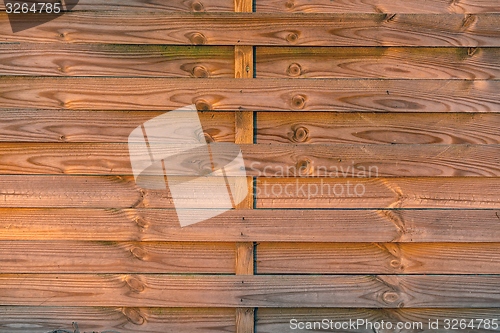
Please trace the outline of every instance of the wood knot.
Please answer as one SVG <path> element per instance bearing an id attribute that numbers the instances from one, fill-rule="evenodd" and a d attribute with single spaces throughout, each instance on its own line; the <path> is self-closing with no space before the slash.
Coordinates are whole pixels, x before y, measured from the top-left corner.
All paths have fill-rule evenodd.
<path id="1" fill-rule="evenodd" d="M 148 256 L 147 252 L 143 249 L 139 247 L 134 247 L 130 249 L 131 254 L 136 258 L 142 261 L 146 261 L 148 257 Z"/>
<path id="2" fill-rule="evenodd" d="M 197 1 L 193 2 L 192 6 L 192 10 L 195 12 L 204 12 L 205 10 L 204 6 L 201 2 Z"/>
<path id="3" fill-rule="evenodd" d="M 299 126 L 292 130 L 294 131 L 292 139 L 295 142 L 304 142 L 308 140 L 309 138 L 309 131 L 306 127 L 300 126 Z"/>
<path id="4" fill-rule="evenodd" d="M 382 299 L 387 303 L 390 304 L 394 303 L 399 300 L 400 297 L 398 293 L 391 291 L 387 291 L 382 295 Z"/>
<path id="5" fill-rule="evenodd" d="M 302 70 L 301 66 L 297 63 L 293 63 L 288 67 L 287 72 L 289 76 L 295 76 L 293 77 L 299 76 L 302 74 Z"/>
<path id="6" fill-rule="evenodd" d="M 213 110 L 213 108 L 211 104 L 205 100 L 201 99 L 195 102 L 195 105 L 198 111 L 209 111 Z"/>
<path id="7" fill-rule="evenodd" d="M 143 282 L 137 278 L 133 276 L 127 276 L 125 279 L 125 281 L 131 290 L 132 291 L 136 293 L 140 293 L 144 291 L 146 287 L 145 286 Z"/>
<path id="8" fill-rule="evenodd" d="M 391 267 L 396 268 L 400 268 L 401 266 L 401 262 L 399 260 L 395 259 L 393 260 L 391 260 L 390 265 Z"/>
<path id="9" fill-rule="evenodd" d="M 295 5 L 294 1 L 292 0 L 288 0 L 285 4 L 286 8 L 289 9 L 293 9 Z"/>
<path id="10" fill-rule="evenodd" d="M 209 71 L 203 66 L 194 66 L 192 70 L 192 76 L 198 78 L 208 78 L 210 75 Z"/>
<path id="11" fill-rule="evenodd" d="M 190 42 L 195 45 L 202 45 L 206 44 L 207 40 L 205 36 L 201 33 L 197 32 L 198 33 L 193 33 L 189 38 Z"/>
<path id="12" fill-rule="evenodd" d="M 297 175 L 300 176 L 308 176 L 312 174 L 313 173 L 312 162 L 308 159 L 302 159 L 304 160 L 299 160 L 296 164 Z"/>
<path id="13" fill-rule="evenodd" d="M 303 109 L 305 105 L 306 99 L 307 98 L 303 95 L 294 95 L 292 99 L 292 107 L 296 109 Z"/>
<path id="14" fill-rule="evenodd" d="M 144 219 L 140 217 L 138 217 L 134 219 L 134 222 L 142 229 L 147 229 L 149 225 L 147 221 Z"/>
<path id="15" fill-rule="evenodd" d="M 286 36 L 286 40 L 290 43 L 296 43 L 299 37 L 299 35 L 297 33 L 293 32 L 294 33 L 289 33 L 287 37 Z"/>
<path id="16" fill-rule="evenodd" d="M 472 14 L 467 14 L 462 22 L 462 31 L 468 30 L 471 26 L 473 26 L 477 19 L 476 15 Z"/>
<path id="17" fill-rule="evenodd" d="M 143 325 L 145 322 L 145 320 L 139 309 L 131 308 L 122 308 L 122 313 L 126 316 L 127 320 L 133 324 L 138 325 Z"/>

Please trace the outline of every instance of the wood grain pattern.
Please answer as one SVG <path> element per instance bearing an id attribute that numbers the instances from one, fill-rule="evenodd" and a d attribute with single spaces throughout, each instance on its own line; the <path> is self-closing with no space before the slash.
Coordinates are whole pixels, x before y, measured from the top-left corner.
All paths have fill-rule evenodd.
<path id="1" fill-rule="evenodd" d="M 0 262 L 2 263 L 1 272 L 15 274 L 38 273 L 76 273 L 81 274 L 98 273 L 169 273 L 197 273 L 230 274 L 234 272 L 235 257 L 234 252 L 234 245 L 226 243 L 188 243 L 172 242 L 168 243 L 150 242 L 107 242 L 57 241 L 52 240 L 48 241 L 0 241 Z"/>
<path id="2" fill-rule="evenodd" d="M 117 111 L 98 111 L 38 110 L 5 110 L 0 113 L 0 142 L 35 142 L 39 143 L 58 142 L 65 142 L 86 143 L 95 142 L 108 143 L 112 142 L 119 143 L 128 143 L 128 137 L 132 131 L 143 123 L 165 113 L 158 111 L 131 111 L 127 112 Z M 205 138 L 210 142 L 234 142 L 235 133 L 234 122 L 234 112 L 200 112 L 198 115 L 204 131 Z M 151 136 L 150 141 L 154 142 L 157 138 Z"/>
<path id="3" fill-rule="evenodd" d="M 257 208 L 319 208 L 400 209 L 415 208 L 498 209 L 500 205 L 499 191 L 500 178 L 464 178 L 460 177 L 420 178 L 405 177 L 403 178 L 323 178 L 258 178 L 256 192 Z M 65 207 L 82 208 L 174 208 L 169 190 L 156 190 L 144 189 L 137 186 L 132 176 L 35 176 L 5 176 L 0 176 L 0 208 L 61 208 Z M 193 207 L 201 209 L 211 209 L 216 207 L 217 198 L 213 194 L 205 201 L 187 198 L 185 204 L 193 203 Z M 207 190 L 207 197 L 212 193 Z"/>
<path id="4" fill-rule="evenodd" d="M 500 78 L 500 48 L 429 48 L 385 47 L 345 48 L 307 47 L 303 48 L 291 47 L 256 47 L 257 68 L 256 77 L 260 78 L 267 77 L 320 78 L 375 78 L 398 79 L 496 79 Z"/>
<path id="5" fill-rule="evenodd" d="M 334 243 L 316 243 L 312 244 L 300 243 L 260 243 L 257 248 L 257 274 L 264 274 L 500 274 L 500 243 L 404 243 Z"/>
<path id="6" fill-rule="evenodd" d="M 377 80 L 355 79 L 315 79 L 298 81 L 294 79 L 258 79 L 248 80 L 219 78 L 216 85 L 213 80 L 195 80 L 188 78 L 178 78 L 174 80 L 166 78 L 65 78 L 0 77 L 0 101 L 1 109 L 18 109 L 29 108 L 34 109 L 103 110 L 164 111 L 195 104 L 200 111 L 220 110 L 261 111 L 350 111 L 409 112 L 500 112 L 500 104 L 498 93 L 500 86 L 500 80 L 478 80 L 474 81 L 462 80 Z"/>
<path id="7" fill-rule="evenodd" d="M 286 112 L 258 112 L 257 117 L 256 141 L 263 144 L 278 143 L 296 143 L 389 144 L 500 144 L 500 135 L 497 130 L 500 126 L 500 113 L 429 113 L 424 117 L 418 113 L 394 113 L 390 114 L 310 112 L 305 114 Z M 133 112 L 110 111 L 30 110 L 5 110 L 0 113 L 0 142 L 77 142 L 126 143 L 132 130 L 144 122 L 164 113 L 157 111 Z M 234 112 L 199 112 L 199 117 L 205 133 L 214 142 L 235 142 Z"/>
<path id="8" fill-rule="evenodd" d="M 69 306 L 82 303 L 94 306 L 155 307 L 273 307 L 403 308 L 448 308 L 452 307 L 467 308 L 498 307 L 500 296 L 500 276 L 416 275 L 374 275 L 286 276 L 282 275 L 266 276 L 260 275 L 234 276 L 214 275 L 196 276 L 147 274 L 143 275 L 129 274 L 125 275 L 109 274 L 98 275 L 52 274 L 1 274 L 0 279 L 0 292 L 4 305 L 20 305 Z"/>
<path id="9" fill-rule="evenodd" d="M 297 207 L 308 208 L 391 208 L 395 209 L 450 208 L 487 208 L 496 209 L 499 202 L 498 190 L 495 178 L 480 185 L 469 178 L 444 178 L 439 180 L 431 178 L 406 178 L 386 179 L 382 178 L 372 179 L 337 179 L 299 178 L 295 179 L 277 178 L 258 178 L 257 185 L 256 204 L 257 208 L 293 208 Z M 395 221 L 399 221 L 396 214 Z"/>
<path id="10" fill-rule="evenodd" d="M 498 130 L 500 126 L 500 114 L 494 113 L 483 113 L 479 114 L 469 113 L 429 113 L 424 116 L 419 113 L 403 113 L 381 114 L 359 113 L 339 113 L 311 112 L 307 113 L 273 112 L 258 112 L 257 117 L 257 142 L 262 144 L 285 143 L 298 143 L 317 144 L 321 143 L 352 144 L 500 144 L 500 134 Z"/>
<path id="11" fill-rule="evenodd" d="M 341 178 L 408 177 L 500 177 L 500 145 L 386 145 L 368 144 L 364 145 L 348 144 L 344 145 L 326 144 L 309 145 L 305 144 L 241 144 L 244 160 L 248 177 L 318 177 Z M 116 144 L 94 143 L 47 143 L 43 144 L 23 143 L 0 143 L 0 174 L 6 175 L 21 174 L 32 175 L 36 174 L 97 175 L 132 175 L 128 145 L 121 143 Z M 171 175 L 185 176 L 202 173 L 208 162 L 201 159 L 196 163 L 188 162 L 171 171 Z M 223 152 L 212 161 L 216 165 L 222 165 L 232 158 L 230 153 Z M 180 147 L 173 145 L 162 145 L 157 147 L 158 154 L 167 154 Z M 150 162 L 149 154 L 145 151 L 143 156 L 134 154 L 134 160 Z"/>
<path id="12" fill-rule="evenodd" d="M 153 332 L 208 333 L 216 331 L 229 333 L 235 331 L 234 318 L 234 309 L 212 308 L 147 308 L 125 307 L 106 308 L 102 307 L 85 307 L 84 303 L 75 306 L 65 307 L 32 306 L 28 307 L 0 307 L 0 316 L 2 320 L 0 327 L 0 333 L 46 333 L 64 329 L 71 332 L 75 331 L 71 323 L 76 322 L 81 332 L 110 332 L 114 330 L 121 333 L 149 333 Z"/>
<path id="13" fill-rule="evenodd" d="M 232 53 L 232 47 L 192 46 L 134 45 L 100 44 L 80 44 L 76 45 L 64 44 L 42 44 L 24 43 L 22 44 L 0 44 L 0 75 L 29 75 L 52 76 L 88 76 L 153 77 L 193 77 L 197 78 L 218 77 L 234 77 Z"/>
<path id="14" fill-rule="evenodd" d="M 179 309 L 175 308 L 122 308 L 100 307 L 34 307 L 20 306 L 12 307 L 2 306 L 0 310 L 0 316 L 3 320 L 0 326 L 0 333 L 43 333 L 62 328 L 72 332 L 71 322 L 77 322 L 81 331 L 90 332 L 94 331 L 117 330 L 122 333 L 162 332 L 197 333 L 209 333 L 215 330 L 219 332 L 234 332 L 234 310 L 230 309 L 188 308 Z M 316 308 L 261 308 L 257 313 L 257 326 L 258 332 L 267 333 L 279 333 L 289 331 L 290 319 L 295 318 L 299 321 L 320 321 L 326 318 L 336 321 L 341 322 L 359 318 L 375 322 L 417 322 L 423 322 L 423 329 L 413 329 L 414 333 L 429 333 L 434 332 L 425 327 L 429 319 L 439 319 L 442 323 L 446 318 L 473 319 L 499 318 L 500 312 L 499 308 L 481 309 L 348 309 L 330 308 L 326 309 Z M 362 327 L 350 331 L 357 333 L 373 333 L 373 329 Z M 478 329 L 473 331 L 480 333 L 496 332 L 497 330 Z"/>
<path id="15" fill-rule="evenodd" d="M 12 33 L 6 13 L 0 13 L 0 41 L 9 43 L 18 42 L 97 43 L 130 44 L 220 45 L 264 45 L 341 46 L 464 46 L 470 47 L 487 46 L 500 46 L 498 19 L 498 14 L 383 14 L 308 14 L 307 16 L 291 14 L 234 13 L 167 14 L 159 13 L 152 15 L 146 12 L 71 12 L 45 24 L 28 30 Z M 22 28 L 23 22 L 29 22 L 27 17 L 18 17 L 18 26 Z"/>
<path id="16" fill-rule="evenodd" d="M 73 9 L 72 11 L 111 11 L 136 12 L 140 11 L 145 12 L 162 12 L 166 13 L 175 12 L 191 12 L 195 13 L 204 12 L 233 12 L 233 0 L 198 0 L 194 1 L 188 0 L 170 0 L 166 2 L 159 0 L 109 0 L 104 2 L 99 0 L 81 0 Z M 3 1 L 0 5 L 0 11 L 5 11 L 5 6 Z"/>
<path id="17" fill-rule="evenodd" d="M 406 1 L 402 0 L 358 0 L 352 1 L 342 0 L 338 1 L 322 0 L 264 0 L 256 2 L 256 10 L 259 12 L 303 12 L 312 13 L 316 12 L 325 13 L 425 13 L 438 13 L 442 14 L 451 13 L 477 13 L 500 12 L 500 8 L 498 4 L 495 0 L 482 0 L 478 1 L 470 0 L 459 1 L 433 0 Z"/>
<path id="18" fill-rule="evenodd" d="M 372 323 L 391 322 L 396 327 L 397 322 L 422 323 L 422 328 L 416 327 L 404 330 L 405 332 L 424 333 L 430 333 L 437 331 L 434 329 L 429 329 L 428 325 L 429 319 L 433 321 L 439 320 L 441 324 L 440 327 L 444 327 L 444 320 L 452 318 L 466 319 L 468 323 L 472 319 L 498 318 L 500 312 L 499 308 L 467 309 L 358 309 L 323 309 L 319 308 L 311 309 L 304 308 L 300 309 L 284 308 L 277 309 L 267 308 L 263 308 L 258 310 L 258 331 L 264 333 L 286 333 L 290 326 L 290 320 L 294 318 L 301 322 L 320 321 L 326 318 L 335 322 L 348 322 L 359 318 Z M 358 327 L 349 329 L 349 332 L 362 333 L 374 333 L 373 325 L 361 325 Z M 478 319 L 474 332 L 488 333 L 496 330 L 477 329 Z"/>
<path id="19" fill-rule="evenodd" d="M 381 243 L 400 242 L 474 242 L 498 242 L 500 235 L 500 209 L 425 210 L 304 210 L 296 208 L 292 210 L 233 210 L 208 220 L 186 228 L 180 228 L 173 210 L 161 209 L 26 209 L 0 208 L 0 241 L 100 241 L 123 242 L 135 241 L 239 242 L 377 242 Z"/>

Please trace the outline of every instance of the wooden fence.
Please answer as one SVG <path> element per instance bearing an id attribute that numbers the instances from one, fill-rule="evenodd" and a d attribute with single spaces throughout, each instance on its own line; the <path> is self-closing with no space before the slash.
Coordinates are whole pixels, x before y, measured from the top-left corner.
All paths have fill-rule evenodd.
<path id="1" fill-rule="evenodd" d="M 291 329 L 291 322 L 366 320 L 372 322 L 423 322 L 423 327 L 383 330 L 361 325 L 348 332 L 431 332 L 428 321 L 440 320 L 440 332 L 448 332 L 445 319 L 477 319 L 463 331 L 480 332 L 500 331 L 492 319 L 500 320 L 500 15 L 498 0 L 256 0 L 108 0 L 82 0 L 72 11 L 35 28 L 13 33 L 2 2 L 0 19 L 0 333 L 93 332 L 197 332 L 278 333 L 308 331 Z M 167 111 L 195 103 L 208 141 L 239 143 L 244 155 L 250 196 L 235 209 L 193 226 L 180 228 L 169 191 L 140 189 L 134 182 L 127 145 L 129 133 L 142 123 Z"/>

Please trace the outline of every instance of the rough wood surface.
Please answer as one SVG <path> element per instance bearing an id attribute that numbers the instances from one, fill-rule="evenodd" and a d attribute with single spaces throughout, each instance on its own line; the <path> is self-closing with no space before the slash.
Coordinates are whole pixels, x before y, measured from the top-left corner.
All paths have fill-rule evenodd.
<path id="1" fill-rule="evenodd" d="M 352 242 L 360 243 L 417 242 L 498 242 L 500 235 L 500 209 L 487 209 L 453 210 L 449 209 L 417 210 L 303 210 L 299 209 L 275 210 L 233 210 L 193 226 L 181 229 L 176 219 L 175 211 L 166 209 L 22 209 L 0 208 L 0 240 L 31 241 L 101 241 L 124 242 L 130 241 L 209 242 Z"/>
<path id="2" fill-rule="evenodd" d="M 193 77 L 198 78 L 221 77 L 229 78 L 234 76 L 232 48 L 223 46 L 182 46 L 95 44 L 42 44 L 25 43 L 21 44 L 0 44 L 0 75 L 76 76 L 160 77 Z"/>
<path id="3" fill-rule="evenodd" d="M 314 208 L 405 209 L 412 208 L 496 209 L 500 208 L 500 178 L 435 177 L 415 178 L 411 177 L 397 178 L 363 178 L 258 178 L 256 192 L 257 208 Z M 169 190 L 152 190 L 139 187 L 132 176 L 26 176 L 20 175 L 16 176 L 0 175 L 0 208 L 62 208 L 66 207 L 81 208 L 174 208 Z M 192 202 L 194 207 L 201 209 L 211 209 L 216 207 L 217 198 L 213 196 L 205 201 L 187 198 L 185 204 Z M 207 189 L 207 197 L 212 193 Z"/>
<path id="4" fill-rule="evenodd" d="M 0 101 L 1 109 L 18 109 L 27 108 L 38 109 L 105 110 L 164 111 L 195 104 L 200 111 L 218 110 L 261 111 L 363 111 L 420 112 L 500 112 L 500 104 L 498 93 L 500 86 L 500 80 L 447 80 L 381 80 L 359 79 L 315 79 L 299 81 L 295 79 L 258 79 L 248 80 L 219 78 L 216 82 L 212 80 L 194 80 L 190 78 L 178 78 L 174 80 L 166 78 L 58 78 L 0 77 Z"/>
<path id="5" fill-rule="evenodd" d="M 76 304 L 85 304 L 93 306 L 152 307 L 212 307 L 216 308 L 233 307 L 327 307 L 350 308 L 448 308 L 452 307 L 467 308 L 498 307 L 500 300 L 500 275 L 471 276 L 447 275 L 361 275 L 297 276 L 275 275 L 271 276 L 257 275 L 235 276 L 213 275 L 198 276 L 149 274 L 145 275 L 129 274 L 76 275 L 72 274 L 0 274 L 0 291 L 3 305 L 72 306 Z"/>
<path id="6" fill-rule="evenodd" d="M 386 13 L 370 14 L 310 14 L 306 16 L 293 14 L 235 13 L 172 14 L 139 12 L 71 12 L 40 26 L 13 34 L 6 13 L 0 13 L 0 41 L 6 43 L 23 42 L 94 43 L 132 44 L 220 45 L 265 45 L 342 46 L 465 46 L 469 47 L 486 46 L 500 46 L 498 18 L 499 14 L 390 14 Z M 19 17 L 18 27 L 22 27 L 23 20 L 29 23 L 29 17 Z"/>
<path id="7" fill-rule="evenodd" d="M 257 117 L 257 142 L 264 144 L 287 143 L 301 143 L 316 144 L 320 143 L 361 144 L 500 144 L 500 114 L 494 113 L 483 113 L 479 114 L 467 113 L 430 113 L 423 116 L 419 113 L 403 113 L 381 114 L 359 113 L 332 113 L 320 112 L 312 113 L 258 112 Z"/>
<path id="8" fill-rule="evenodd" d="M 98 273 L 211 273 L 229 274 L 234 272 L 235 257 L 233 244 L 223 243 L 200 243 L 172 242 L 168 243 L 152 242 L 106 242 L 62 241 L 25 241 L 0 241 L 0 262 L 2 262 L 1 272 L 14 274 L 37 273 L 77 273 L 81 274 Z"/>
<path id="9" fill-rule="evenodd" d="M 385 47 L 345 48 L 307 47 L 303 48 L 291 47 L 257 47 L 256 51 L 257 67 L 256 78 L 268 77 L 319 78 L 375 78 L 398 79 L 496 79 L 500 78 L 500 48 L 404 48 Z"/>
<path id="10" fill-rule="evenodd" d="M 0 310 L 1 323 L 0 324 L 0 333 L 45 333 L 58 329 L 73 331 L 72 322 L 77 322 L 81 331 L 90 332 L 95 331 L 116 330 L 122 333 L 132 333 L 171 332 L 188 333 L 235 332 L 234 321 L 234 310 L 230 309 L 164 308 L 121 308 L 99 307 L 34 307 L 18 306 L 14 307 L 2 306 Z M 320 321 L 325 318 L 340 322 L 347 321 L 358 318 L 373 322 L 389 321 L 395 324 L 399 322 L 423 322 L 423 329 L 413 329 L 414 333 L 431 333 L 436 331 L 426 328 L 429 319 L 435 320 L 439 319 L 443 325 L 445 319 L 453 318 L 464 319 L 485 319 L 498 318 L 500 314 L 500 309 L 496 308 L 486 309 L 339 309 L 331 308 L 327 309 L 315 308 L 262 308 L 257 311 L 257 326 L 258 332 L 267 333 L 290 333 L 290 319 L 295 318 L 299 321 Z M 349 331 L 355 333 L 373 333 L 373 329 L 363 326 Z M 490 333 L 498 330 L 490 330 L 480 329 L 473 332 Z"/>
<path id="11" fill-rule="evenodd" d="M 418 113 L 393 113 L 389 114 L 353 113 L 339 113 L 311 112 L 303 114 L 298 112 L 258 112 L 257 117 L 256 139 L 258 143 L 268 144 L 273 143 L 296 143 L 389 144 L 500 144 L 500 113 L 429 113 L 424 117 Z M 144 122 L 165 113 L 158 111 L 132 111 L 128 112 L 112 111 L 32 110 L 5 110 L 0 113 L 0 142 L 79 142 L 126 143 L 132 130 Z M 215 142 L 234 142 L 234 112 L 200 112 L 199 117 L 205 133 Z"/>
<path id="12" fill-rule="evenodd" d="M 312 244 L 304 243 L 260 243 L 256 249 L 257 274 L 264 274 L 500 274 L 500 243 L 361 243 L 357 244 L 349 243 L 316 243 Z"/>
<path id="13" fill-rule="evenodd" d="M 307 208 L 391 208 L 395 209 L 452 208 L 486 208 L 495 209 L 499 207 L 500 199 L 497 178 L 488 179 L 480 185 L 481 179 L 474 180 L 470 178 L 412 178 L 406 177 L 391 179 L 384 178 L 368 179 L 340 179 L 298 178 L 294 179 L 278 178 L 259 178 L 257 182 L 257 208 L 294 208 L 298 207 Z"/>
<path id="14" fill-rule="evenodd" d="M 342 0 L 338 1 L 322 0 L 260 0 L 256 2 L 256 10 L 259 12 L 304 12 L 311 13 L 315 12 L 326 13 L 439 13 L 443 14 L 450 13 L 477 13 L 500 12 L 500 5 L 494 0 L 464 0 L 458 1 L 438 0 L 420 0 L 416 1 L 394 0 Z"/>
<path id="15" fill-rule="evenodd" d="M 344 145 L 326 144 L 309 145 L 305 144 L 260 144 L 248 145 L 240 145 L 244 157 L 247 176 L 260 177 L 303 177 L 356 178 L 397 177 L 500 177 L 500 145 L 383 145 L 371 144 L 362 145 L 348 144 Z M 132 175 L 128 145 L 121 143 L 116 144 L 94 143 L 46 143 L 42 144 L 24 143 L 0 143 L 0 174 L 7 175 L 19 174 L 128 175 Z M 183 164 L 171 172 L 179 176 L 191 175 L 195 172 L 201 172 L 210 161 L 201 161 L 196 164 Z M 222 165 L 233 157 L 228 153 L 223 152 L 214 159 L 215 165 Z M 174 145 L 163 145 L 156 150 L 166 154 L 178 148 Z M 133 155 L 136 161 L 151 161 L 147 150 L 143 156 Z"/>
<path id="16" fill-rule="evenodd" d="M 97 111 L 41 110 L 6 110 L 0 112 L 0 142 L 35 142 L 39 143 L 56 142 L 73 142 L 86 143 L 95 142 L 108 143 L 112 142 L 119 143 L 127 143 L 131 132 L 143 123 L 165 113 L 158 111 L 131 111 L 127 112 L 117 111 Z M 230 112 L 198 112 L 207 142 L 234 142 L 235 133 L 234 124 L 234 113 Z M 157 139 L 150 136 L 149 141 L 153 142 Z"/>
<path id="17" fill-rule="evenodd" d="M 0 306 L 0 315 L 2 319 L 0 326 L 0 333 L 41 333 L 54 332 L 59 329 L 74 332 L 73 322 L 77 323 L 80 332 L 94 332 L 149 333 L 156 332 L 201 333 L 222 332 L 231 333 L 235 332 L 234 309 L 194 308 L 170 308 L 104 307 L 86 307 L 84 303 L 70 306 L 60 307 L 34 306 L 12 307 Z"/>

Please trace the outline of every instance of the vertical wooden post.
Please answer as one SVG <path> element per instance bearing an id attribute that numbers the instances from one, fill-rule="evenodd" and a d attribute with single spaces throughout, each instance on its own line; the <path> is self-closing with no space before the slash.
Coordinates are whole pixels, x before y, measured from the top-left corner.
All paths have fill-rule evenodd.
<path id="1" fill-rule="evenodd" d="M 254 131 L 253 127 L 254 119 L 254 115 L 252 111 L 235 111 L 235 143 L 240 144 L 253 144 L 253 135 Z M 254 69 L 253 62 L 253 46 L 235 46 L 235 78 L 248 79 L 253 78 Z M 254 245 L 251 241 L 247 243 L 236 243 L 236 262 L 235 273 L 238 275 L 253 275 L 254 271 Z M 236 308 L 236 333 L 254 333 L 255 319 L 255 308 Z M 238 209 L 253 209 L 253 177 L 247 177 L 248 195 L 246 199 L 236 207 Z M 252 12 L 253 0 L 234 0 L 235 12 Z"/>

